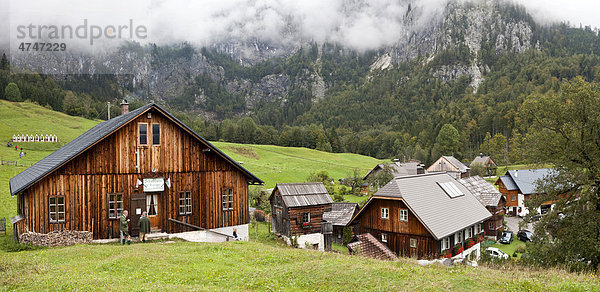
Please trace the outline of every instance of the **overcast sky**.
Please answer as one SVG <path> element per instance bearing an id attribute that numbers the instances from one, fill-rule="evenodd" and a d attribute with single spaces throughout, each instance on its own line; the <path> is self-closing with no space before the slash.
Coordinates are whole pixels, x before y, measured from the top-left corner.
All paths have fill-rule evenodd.
<path id="1" fill-rule="evenodd" d="M 580 22 L 584 26 L 589 25 L 600 28 L 600 0 L 518 0 L 517 2 L 526 6 L 531 14 L 535 16 L 537 21 L 552 20 L 550 21 L 561 20 L 565 20 L 570 22 L 574 26 L 579 27 Z"/>
<path id="2" fill-rule="evenodd" d="M 293 22 L 301 37 L 318 41 L 335 41 L 357 49 L 372 49 L 394 43 L 403 31 L 403 16 L 410 1 L 394 0 L 363 1 L 357 0 L 189 0 L 107 0 L 100 1 L 82 0 L 0 0 L 0 32 L 0 47 L 10 39 L 14 43 L 17 25 L 33 23 L 38 25 L 59 24 L 80 25 L 85 18 L 92 24 L 105 25 L 127 24 L 130 18 L 138 24 L 147 26 L 150 38 L 145 40 L 161 43 L 188 41 L 198 45 L 205 45 L 230 37 L 256 36 L 268 41 L 280 39 L 287 31 L 286 23 Z M 600 27 L 600 0 L 513 0 L 525 5 L 538 22 L 568 21 L 577 28 L 579 24 Z M 413 7 L 420 6 L 422 25 L 427 25 L 427 16 L 439 14 L 448 0 L 413 0 Z"/>

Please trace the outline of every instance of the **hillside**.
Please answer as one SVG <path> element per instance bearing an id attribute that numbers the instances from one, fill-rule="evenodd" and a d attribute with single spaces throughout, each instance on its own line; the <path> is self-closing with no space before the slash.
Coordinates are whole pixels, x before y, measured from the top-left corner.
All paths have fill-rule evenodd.
<path id="1" fill-rule="evenodd" d="M 275 183 L 298 182 L 303 182 L 306 177 L 310 174 L 318 171 L 325 170 L 336 180 L 340 178 L 351 177 L 355 168 L 362 174 L 363 174 L 382 161 L 371 157 L 347 153 L 331 153 L 311 149 L 296 147 L 286 147 L 267 145 L 250 145 L 220 142 L 213 142 L 214 145 L 239 162 L 243 162 L 243 166 L 265 181 L 265 187 L 269 188 L 274 187 Z"/>

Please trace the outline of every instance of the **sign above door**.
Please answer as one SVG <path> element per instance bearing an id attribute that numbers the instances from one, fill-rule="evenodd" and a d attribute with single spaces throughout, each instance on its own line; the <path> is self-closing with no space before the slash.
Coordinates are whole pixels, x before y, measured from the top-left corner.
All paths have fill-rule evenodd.
<path id="1" fill-rule="evenodd" d="M 162 178 L 144 178 L 143 180 L 143 184 L 144 192 L 160 192 L 164 191 L 164 187 L 165 181 L 164 183 L 164 178 L 160 177 Z"/>

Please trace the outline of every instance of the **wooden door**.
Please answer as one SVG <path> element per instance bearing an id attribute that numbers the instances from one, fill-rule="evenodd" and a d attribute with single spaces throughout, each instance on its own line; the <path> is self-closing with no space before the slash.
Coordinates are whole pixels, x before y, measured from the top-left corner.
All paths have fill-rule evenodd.
<path id="1" fill-rule="evenodd" d="M 130 195 L 130 217 L 131 221 L 130 228 L 130 232 L 132 236 L 138 236 L 139 234 L 138 222 L 142 212 L 146 210 L 146 198 L 145 194 L 141 193 L 135 193 Z"/>
<path id="2" fill-rule="evenodd" d="M 148 213 L 148 217 L 150 220 L 151 226 L 151 230 L 161 230 L 160 223 L 160 216 L 162 216 L 161 211 L 159 204 L 160 200 L 160 193 L 145 193 L 146 197 L 146 210 Z"/>

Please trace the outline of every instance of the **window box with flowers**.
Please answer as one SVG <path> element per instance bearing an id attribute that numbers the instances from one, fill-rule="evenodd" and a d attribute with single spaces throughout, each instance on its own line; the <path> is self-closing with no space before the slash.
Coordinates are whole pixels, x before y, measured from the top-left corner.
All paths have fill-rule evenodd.
<path id="1" fill-rule="evenodd" d="M 482 236 L 484 235 L 478 235 L 476 238 L 476 243 L 478 243 L 482 242 L 484 237 Z"/>
<path id="2" fill-rule="evenodd" d="M 455 256 L 460 254 L 465 251 L 463 246 L 459 244 L 460 245 L 456 245 L 453 249 L 453 256 Z"/>
<path id="3" fill-rule="evenodd" d="M 452 253 L 449 249 L 445 249 L 444 251 L 443 249 L 441 256 L 444 258 L 450 258 L 452 257 Z"/>
<path id="4" fill-rule="evenodd" d="M 301 222 L 301 227 L 304 229 L 308 229 L 312 228 L 312 223 L 310 222 L 303 222 L 302 224 Z"/>
<path id="5" fill-rule="evenodd" d="M 473 247 L 475 244 L 476 243 L 474 239 L 472 238 L 470 238 L 466 240 L 465 244 L 467 249 Z"/>

